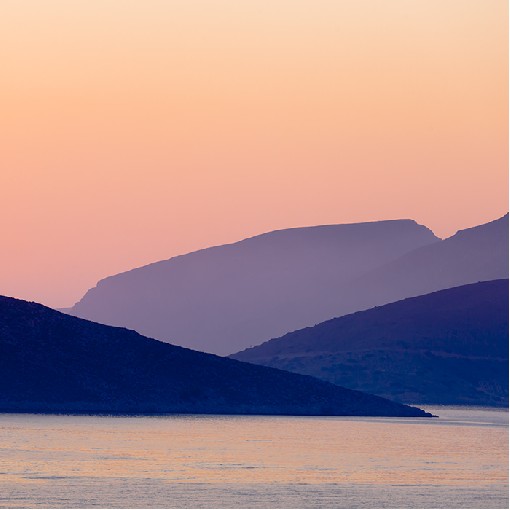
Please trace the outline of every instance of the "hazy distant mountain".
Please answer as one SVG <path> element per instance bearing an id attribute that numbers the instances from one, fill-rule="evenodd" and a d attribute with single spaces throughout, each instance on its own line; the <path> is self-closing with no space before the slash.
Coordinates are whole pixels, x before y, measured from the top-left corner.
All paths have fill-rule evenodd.
<path id="1" fill-rule="evenodd" d="M 286 332 L 322 321 L 337 315 L 341 307 L 350 302 L 349 296 L 341 292 L 347 282 L 420 247 L 439 242 L 430 230 L 409 220 L 298 228 L 276 231 L 231 244 L 206 249 L 153 264 L 104 279 L 68 312 L 75 315 L 108 324 L 129 327 L 154 338 L 217 354 L 228 354 Z"/>
<path id="2" fill-rule="evenodd" d="M 258 344 L 270 338 L 335 317 L 408 297 L 467 283 L 508 277 L 508 215 L 496 221 L 460 232 L 441 242 L 427 228 L 408 220 L 299 228 L 272 232 L 236 243 L 207 249 L 167 260 L 104 279 L 68 312 L 75 315 L 108 324 L 129 327 L 149 336 L 199 350 L 225 355 Z"/>
<path id="3" fill-rule="evenodd" d="M 311 375 L 342 385 L 387 397 L 403 402 L 451 404 L 508 405 L 508 342 L 509 338 L 508 299 L 508 280 L 498 280 L 467 285 L 440 291 L 333 319 L 313 327 L 290 333 L 282 337 L 233 355 L 237 359 Z"/>
<path id="4" fill-rule="evenodd" d="M 426 416 L 423 411 L 391 402 L 381 398 L 346 389 L 308 377 L 197 352 L 149 339 L 129 330 L 102 325 L 66 315 L 37 304 L 0 296 L 0 411 L 160 413 L 191 413 L 343 415 Z"/>

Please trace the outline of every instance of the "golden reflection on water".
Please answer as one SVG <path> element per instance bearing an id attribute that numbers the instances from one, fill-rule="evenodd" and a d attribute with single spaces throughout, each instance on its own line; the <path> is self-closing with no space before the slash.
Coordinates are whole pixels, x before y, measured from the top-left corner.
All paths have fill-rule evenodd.
<path id="1" fill-rule="evenodd" d="M 0 415 L 0 469 L 3 484 L 19 482 L 37 484 L 60 478 L 86 477 L 91 479 L 126 478 L 151 479 L 171 483 L 283 484 L 288 483 L 323 484 L 379 484 L 472 486 L 508 483 L 508 438 L 507 415 L 494 427 L 480 422 L 469 423 L 467 410 L 463 423 L 456 423 L 426 420 L 356 419 L 329 418 L 200 416 L 156 417 L 121 417 Z"/>

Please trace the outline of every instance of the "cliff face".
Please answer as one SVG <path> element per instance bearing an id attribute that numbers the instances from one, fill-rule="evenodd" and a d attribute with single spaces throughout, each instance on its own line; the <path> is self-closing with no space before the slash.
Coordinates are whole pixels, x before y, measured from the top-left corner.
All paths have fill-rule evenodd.
<path id="1" fill-rule="evenodd" d="M 225 355 L 262 342 L 269 338 L 337 316 L 342 309 L 351 307 L 349 294 L 343 290 L 348 282 L 415 249 L 440 242 L 429 229 L 409 220 L 298 228 L 272 232 L 229 245 L 210 248 L 153 264 L 105 279 L 87 293 L 68 313 L 107 324 L 128 327 L 151 337 L 208 352 Z"/>
<path id="2" fill-rule="evenodd" d="M 427 416 L 423 411 L 363 393 L 348 390 L 313 378 L 188 350 L 144 337 L 133 331 L 106 326 L 66 315 L 37 304 L 0 296 L 0 411 L 62 412 L 251 414 L 342 415 Z"/>
<path id="3" fill-rule="evenodd" d="M 314 327 L 297 331 L 236 354 L 233 358 L 315 376 L 322 379 L 403 402 L 445 404 L 508 405 L 508 280 L 496 280 L 447 289 L 330 320 Z"/>

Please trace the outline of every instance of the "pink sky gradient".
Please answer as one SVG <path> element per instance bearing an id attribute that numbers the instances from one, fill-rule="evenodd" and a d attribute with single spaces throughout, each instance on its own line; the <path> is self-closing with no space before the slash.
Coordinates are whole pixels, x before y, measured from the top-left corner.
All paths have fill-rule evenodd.
<path id="1" fill-rule="evenodd" d="M 0 269 L 0 293 L 33 300 L 52 306 L 70 306 L 101 277 L 200 248 L 230 242 L 269 230 L 297 226 L 401 218 L 417 219 L 443 237 L 503 215 L 508 209 L 508 8 L 505 0 L 148 0 L 2 0 L 0 7 L 0 170 L 0 223 L 3 240 Z"/>

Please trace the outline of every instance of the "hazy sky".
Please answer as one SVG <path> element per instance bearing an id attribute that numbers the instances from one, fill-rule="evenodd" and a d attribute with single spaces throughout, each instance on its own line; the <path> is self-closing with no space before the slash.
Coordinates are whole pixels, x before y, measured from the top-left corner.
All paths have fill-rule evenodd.
<path id="1" fill-rule="evenodd" d="M 507 0 L 0 0 L 0 220 L 1 236 L 0 293 L 60 306 L 71 305 L 101 277 L 203 247 L 230 242 L 262 232 L 285 227 L 411 217 L 433 229 L 440 236 L 499 217 L 507 211 L 508 119 Z"/>

